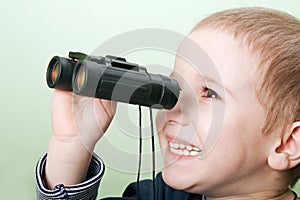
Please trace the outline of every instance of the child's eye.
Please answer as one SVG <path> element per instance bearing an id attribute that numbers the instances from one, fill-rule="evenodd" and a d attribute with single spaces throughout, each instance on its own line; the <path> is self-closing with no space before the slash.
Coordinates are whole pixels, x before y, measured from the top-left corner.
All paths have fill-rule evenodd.
<path id="1" fill-rule="evenodd" d="M 217 99 L 221 99 L 221 97 L 213 90 L 209 88 L 205 87 L 202 88 L 203 93 L 203 97 L 208 98 Z"/>

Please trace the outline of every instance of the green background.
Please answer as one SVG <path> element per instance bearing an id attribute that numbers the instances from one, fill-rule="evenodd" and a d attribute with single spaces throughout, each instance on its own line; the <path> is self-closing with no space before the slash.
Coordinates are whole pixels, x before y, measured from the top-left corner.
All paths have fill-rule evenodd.
<path id="1" fill-rule="evenodd" d="M 148 1 L 134 0 L 123 1 L 111 0 L 107 1 L 95 0 L 78 1 L 72 0 L 31 0 L 23 1 L 11 0 L 7 1 L 1 0 L 0 13 L 0 52 L 1 63 L 0 72 L 0 89 L 1 93 L 0 116 L 1 123 L 0 130 L 0 156 L 1 160 L 0 171 L 0 191 L 1 199 L 35 199 L 35 177 L 34 172 L 36 162 L 47 149 L 47 144 L 51 134 L 51 90 L 47 88 L 45 81 L 45 70 L 50 58 L 54 55 L 66 56 L 69 50 L 76 50 L 86 52 L 91 52 L 100 44 L 115 35 L 128 31 L 140 28 L 159 28 L 168 29 L 186 35 L 198 21 L 209 14 L 227 8 L 246 6 L 265 6 L 283 10 L 300 18 L 300 1 L 294 0 L 277 1 L 273 0 L 265 1 L 258 0 L 244 1 L 201 1 L 197 0 L 181 1 L 162 1 L 154 0 Z M 136 175 L 115 169 L 108 166 L 100 188 L 101 193 L 98 197 L 120 195 L 126 184 L 135 179 Z M 112 126 L 108 131 L 114 133 L 107 136 L 128 151 L 137 152 L 137 140 L 127 142 L 126 138 L 121 140 L 116 137 L 119 131 L 117 126 Z M 132 120 L 136 120 L 136 111 L 130 114 Z M 138 63 L 144 61 L 139 56 L 140 60 L 130 60 Z M 144 173 L 143 178 L 149 177 L 148 173 Z M 167 64 L 172 65 L 168 59 Z M 300 191 L 300 185 L 296 191 Z"/>

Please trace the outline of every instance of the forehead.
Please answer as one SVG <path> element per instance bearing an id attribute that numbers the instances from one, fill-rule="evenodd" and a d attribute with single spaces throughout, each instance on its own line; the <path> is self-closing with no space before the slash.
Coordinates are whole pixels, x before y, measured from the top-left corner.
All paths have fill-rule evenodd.
<path id="1" fill-rule="evenodd" d="M 249 52 L 247 46 L 240 46 L 241 43 L 236 41 L 230 34 L 220 31 L 205 29 L 198 29 L 189 34 L 185 40 L 183 41 L 178 49 L 175 66 L 174 70 L 181 74 L 190 74 L 187 76 L 203 75 L 216 80 L 220 79 L 221 83 L 225 85 L 229 88 L 235 88 L 238 86 L 243 86 L 246 84 L 253 84 L 257 63 L 255 58 Z M 183 59 L 189 54 L 196 54 L 188 57 L 193 59 Z M 199 50 L 199 49 L 203 50 L 206 55 L 206 57 Z M 192 45 L 190 41 L 195 42 Z M 211 60 L 210 64 L 207 59 Z"/>

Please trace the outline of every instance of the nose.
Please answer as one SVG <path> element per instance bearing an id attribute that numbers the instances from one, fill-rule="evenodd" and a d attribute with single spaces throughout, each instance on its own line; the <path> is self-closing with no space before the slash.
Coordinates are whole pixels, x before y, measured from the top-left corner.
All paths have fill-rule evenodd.
<path id="1" fill-rule="evenodd" d="M 187 124 L 187 121 L 183 115 L 183 110 L 181 104 L 180 98 L 179 97 L 177 104 L 170 110 L 161 110 L 157 113 L 156 120 L 156 127 L 158 132 L 159 132 L 165 127 L 168 125 L 175 126 L 183 126 Z"/>
<path id="2" fill-rule="evenodd" d="M 182 93 L 179 98 L 177 103 L 174 108 L 170 110 L 166 110 L 164 111 L 165 117 L 166 122 L 172 124 L 183 125 L 187 123 L 186 117 L 183 116 L 184 112 L 184 105 L 183 107 L 184 102 L 183 100 Z"/>
<path id="3" fill-rule="evenodd" d="M 193 99 L 193 95 L 183 88 L 180 93 L 179 98 L 177 103 L 172 109 L 168 110 L 163 110 L 158 113 L 158 120 L 159 120 L 158 124 L 165 123 L 176 125 L 184 126 L 188 125 L 191 120 L 189 118 L 192 112 L 191 108 L 192 109 L 197 110 L 197 107 L 192 105 Z"/>

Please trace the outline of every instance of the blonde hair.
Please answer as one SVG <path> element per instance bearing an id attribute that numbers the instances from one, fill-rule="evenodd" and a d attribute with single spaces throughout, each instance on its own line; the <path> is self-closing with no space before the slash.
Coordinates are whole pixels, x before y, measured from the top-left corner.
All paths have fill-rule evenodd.
<path id="1" fill-rule="evenodd" d="M 209 16 L 198 23 L 192 31 L 205 27 L 223 31 L 233 35 L 239 41 L 247 45 L 251 54 L 258 57 L 260 61 L 257 67 L 258 72 L 261 78 L 257 87 L 257 99 L 265 109 L 266 113 L 264 126 L 262 131 L 265 135 L 280 129 L 282 135 L 292 122 L 300 121 L 300 21 L 289 14 L 280 11 L 264 8 L 251 7 L 249 8 L 238 8 L 222 11 Z M 293 186 L 299 178 L 300 174 L 300 164 L 291 170 L 291 178 L 290 185 Z"/>

